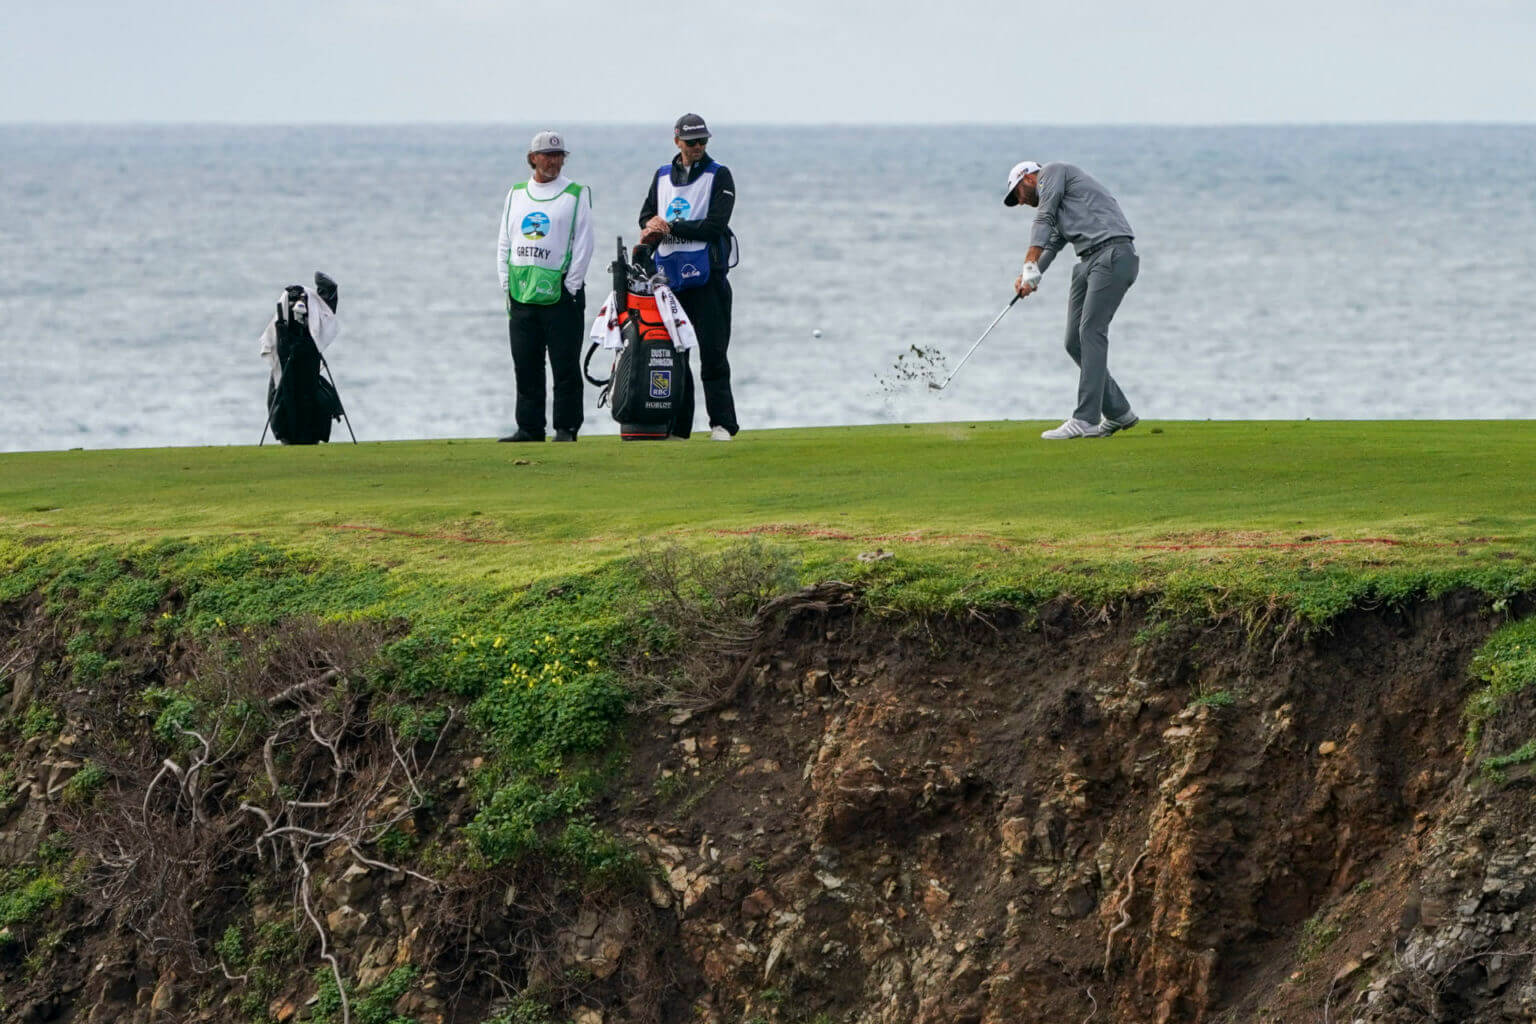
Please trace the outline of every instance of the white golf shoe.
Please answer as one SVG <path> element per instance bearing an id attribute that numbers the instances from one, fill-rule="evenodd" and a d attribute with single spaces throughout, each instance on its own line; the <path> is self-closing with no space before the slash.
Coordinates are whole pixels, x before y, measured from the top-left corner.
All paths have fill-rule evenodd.
<path id="1" fill-rule="evenodd" d="M 1093 438 L 1105 436 L 1098 425 L 1074 418 L 1069 418 L 1056 428 L 1045 431 L 1040 435 L 1042 439 L 1053 440 L 1087 438 Z"/>
<path id="2" fill-rule="evenodd" d="M 734 439 L 731 434 L 726 428 L 721 425 L 712 426 L 711 433 L 711 439 L 715 441 L 730 441 Z"/>

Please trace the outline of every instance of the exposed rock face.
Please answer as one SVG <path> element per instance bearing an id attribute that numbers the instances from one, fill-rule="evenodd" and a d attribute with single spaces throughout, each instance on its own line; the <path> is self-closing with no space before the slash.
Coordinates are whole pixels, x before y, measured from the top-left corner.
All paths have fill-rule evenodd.
<path id="1" fill-rule="evenodd" d="M 1398 1020 L 1401 970 L 1454 981 L 1436 1020 L 1515 1020 L 1534 993 L 1530 956 L 1515 955 L 1524 906 L 1536 896 L 1523 859 L 1536 843 L 1536 818 L 1518 793 L 1479 787 L 1460 750 L 1466 662 L 1493 623 L 1470 604 L 1451 600 L 1404 615 L 1355 615 L 1315 639 L 1255 642 L 1237 627 L 1203 626 L 1140 644 L 1134 616 L 1036 629 L 970 628 L 947 635 L 943 651 L 834 618 L 801 623 L 757 669 L 760 685 L 725 715 L 693 715 L 652 731 L 650 772 L 671 771 L 686 781 L 684 798 L 643 807 L 650 845 L 679 895 L 688 878 L 717 877 L 709 899 L 678 903 L 686 954 L 708 982 L 698 1007 L 767 1018 L 953 1024 L 1080 1020 L 1183 1022 L 1323 1019 Z M 1418 923 L 1405 947 L 1392 926 L 1424 883 L 1450 911 L 1431 932 Z M 1494 827 L 1511 849 L 1469 862 L 1466 834 Z M 1425 858 L 1461 881 L 1433 883 Z M 721 750 L 717 760 L 689 759 L 704 748 Z"/>
<path id="2" fill-rule="evenodd" d="M 1480 783 L 1462 749 L 1467 660 L 1496 621 L 1475 602 L 1449 599 L 1404 613 L 1355 613 L 1317 637 L 1252 635 L 1239 623 L 1188 624 L 1158 634 L 1134 608 L 1084 618 L 1063 607 L 1030 624 L 1007 620 L 909 625 L 862 621 L 851 604 L 794 618 L 748 668 L 749 684 L 725 708 L 661 712 L 635 720 L 630 771 L 600 823 L 627 838 L 652 869 L 631 894 L 533 902 L 527 878 L 488 879 L 477 904 L 458 907 L 462 944 L 446 948 L 438 909 L 416 879 L 338 855 L 323 864 L 321 913 L 349 977 L 367 989 L 408 966 L 420 974 L 393 1009 L 420 1021 L 482 1021 L 506 994 L 498 985 L 461 983 L 453 972 L 472 955 L 530 986 L 568 975 L 582 980 L 560 1017 L 584 1024 L 679 1021 L 881 1024 L 1007 1024 L 1057 1022 L 1527 1021 L 1536 1015 L 1531 934 L 1536 893 L 1536 814 L 1525 777 L 1502 786 Z M 165 954 L 110 928 L 107 908 L 73 904 L 59 955 L 34 977 L 16 956 L 0 955 L 7 1020 L 223 1021 L 243 988 L 218 973 L 174 973 Z M 69 730 L 17 749 L 0 824 L 0 860 L 25 861 L 54 830 L 89 741 Z M 462 778 L 438 780 L 452 800 L 406 822 L 414 841 L 454 837 L 470 801 Z M 314 963 L 262 1007 L 277 1022 L 308 1019 Z M 287 905 L 269 894 L 250 908 L 256 927 L 281 921 Z"/>

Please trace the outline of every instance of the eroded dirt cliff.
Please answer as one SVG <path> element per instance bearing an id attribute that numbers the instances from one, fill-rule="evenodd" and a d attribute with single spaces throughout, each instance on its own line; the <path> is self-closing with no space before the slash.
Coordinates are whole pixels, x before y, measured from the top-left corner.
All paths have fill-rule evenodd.
<path id="1" fill-rule="evenodd" d="M 1006 610 L 949 620 L 874 617 L 853 593 L 831 592 L 777 617 L 746 660 L 720 663 L 723 699 L 674 699 L 633 714 L 628 765 L 601 808 L 598 822 L 643 852 L 645 872 L 628 891 L 580 891 L 520 872 L 467 872 L 448 857 L 470 810 L 471 753 L 447 744 L 414 781 L 433 796 L 401 815 L 423 877 L 360 864 L 342 848 L 319 866 L 313 892 L 339 961 L 365 992 L 408 968 L 410 989 L 378 1006 L 378 1020 L 483 1021 L 535 989 L 561 1020 L 923 1024 L 1030 1022 L 1527 1021 L 1536 1017 L 1532 904 L 1536 902 L 1536 810 L 1521 772 L 1494 783 L 1475 772 L 1482 752 L 1519 745 L 1536 727 L 1532 708 L 1516 708 L 1484 729 L 1481 750 L 1465 750 L 1469 659 L 1503 616 L 1472 594 L 1345 615 L 1319 634 L 1241 619 L 1164 622 L 1134 604 L 1089 613 L 1064 602 L 1027 619 Z M 0 945 L 0 985 L 8 1021 L 305 1021 L 319 1012 L 314 940 L 269 926 L 294 916 L 294 900 L 255 853 L 230 865 L 192 905 L 187 927 L 213 943 L 234 923 L 247 935 L 291 935 L 269 961 L 285 968 L 252 998 L 260 958 L 236 978 L 156 942 L 99 887 L 86 886 Z M 0 849 L 7 866 L 26 864 L 88 822 L 65 792 L 83 763 L 108 761 L 99 693 L 77 687 L 58 729 L 13 744 Z M 64 643 L 35 607 L 11 610 L 5 642 L 40 666 Z M 296 652 L 287 671 L 251 677 L 261 699 L 284 707 L 308 663 Z M 11 674 L 13 712 L 27 707 L 31 675 Z M 338 742 L 345 752 L 379 740 L 363 729 Z M 169 654 L 155 670 L 169 680 L 179 669 Z M 388 761 L 382 746 L 358 764 Z M 370 803 L 356 814 L 399 813 Z"/>
<path id="2" fill-rule="evenodd" d="M 1460 596 L 1397 612 L 1354 612 L 1313 638 L 1250 631 L 1238 622 L 1151 626 L 1132 610 L 1088 616 L 1061 605 L 1029 627 L 1003 616 L 895 629 L 861 619 L 852 605 L 793 625 L 734 705 L 645 728 L 632 791 L 664 793 L 623 809 L 626 828 L 647 838 L 673 882 L 685 954 L 703 973 L 711 1020 L 773 1019 L 786 1013 L 862 1022 L 1456 1020 L 1528 1020 L 1536 1010 L 1528 906 L 1536 894 L 1536 817 L 1523 782 L 1494 785 L 1477 779 L 1463 750 L 1467 662 L 1493 622 L 1478 600 Z"/>

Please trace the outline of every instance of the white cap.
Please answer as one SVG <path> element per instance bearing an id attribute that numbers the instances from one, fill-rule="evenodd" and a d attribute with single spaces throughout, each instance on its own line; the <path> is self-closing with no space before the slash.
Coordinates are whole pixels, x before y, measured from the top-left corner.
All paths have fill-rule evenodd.
<path id="1" fill-rule="evenodd" d="M 557 132 L 550 130 L 546 130 L 538 133 L 534 136 L 530 144 L 529 153 L 568 153 L 563 141 L 563 137 Z"/>
<path id="2" fill-rule="evenodd" d="M 1039 172 L 1042 168 L 1038 162 L 1026 160 L 1016 164 L 1009 173 L 1006 190 L 1003 201 L 1005 206 L 1012 206 L 1017 205 L 1017 200 L 1014 195 L 1015 190 L 1020 181 L 1027 175 Z"/>

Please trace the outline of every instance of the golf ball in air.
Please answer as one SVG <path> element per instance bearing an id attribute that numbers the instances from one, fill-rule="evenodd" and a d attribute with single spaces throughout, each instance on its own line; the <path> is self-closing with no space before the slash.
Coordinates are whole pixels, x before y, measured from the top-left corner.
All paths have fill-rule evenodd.
<path id="1" fill-rule="evenodd" d="M 822 338 L 822 331 L 819 329 L 813 329 L 812 334 L 812 338 Z"/>

